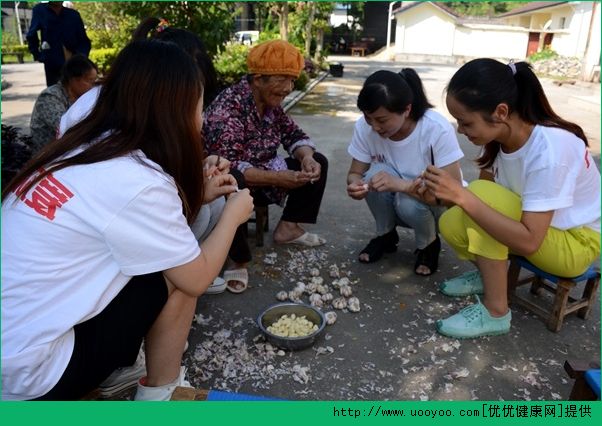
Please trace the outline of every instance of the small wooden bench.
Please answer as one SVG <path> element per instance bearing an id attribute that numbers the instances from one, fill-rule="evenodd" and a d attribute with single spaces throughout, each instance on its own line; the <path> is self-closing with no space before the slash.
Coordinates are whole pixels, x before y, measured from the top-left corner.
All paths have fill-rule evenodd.
<path id="1" fill-rule="evenodd" d="M 560 330 L 565 316 L 576 311 L 580 318 L 587 319 L 595 301 L 595 297 L 600 281 L 600 272 L 591 267 L 581 276 L 572 278 L 559 277 L 541 270 L 522 257 L 518 256 L 511 256 L 508 272 L 508 301 L 517 303 L 532 312 L 546 319 L 548 329 L 555 332 Z M 527 298 L 517 294 L 516 288 L 526 284 L 531 284 L 530 293 L 534 295 L 539 295 L 543 289 L 554 294 L 554 299 L 551 307 L 536 303 L 533 297 Z M 584 290 L 581 297 L 575 298 L 569 294 L 576 284 L 585 280 Z M 528 276 L 521 279 L 519 275 L 523 267 L 532 273 Z"/>
<path id="2" fill-rule="evenodd" d="M 587 373 L 597 369 L 599 375 L 600 364 L 595 361 L 590 363 L 580 360 L 567 360 L 564 364 L 564 368 L 570 378 L 575 379 L 569 398 L 569 400 L 576 401 L 590 401 L 599 399 L 599 397 L 588 383 Z"/>
<path id="3" fill-rule="evenodd" d="M 264 233 L 269 230 L 269 211 L 268 206 L 255 206 L 254 208 L 255 216 L 246 222 L 245 226 L 248 226 L 248 223 L 255 223 L 255 227 L 256 247 L 262 247 L 264 244 Z M 248 227 L 247 229 L 247 236 L 248 234 Z"/>
<path id="4" fill-rule="evenodd" d="M 2 52 L 1 57 L 2 55 L 2 59 L 1 63 L 4 64 L 4 57 L 7 56 L 16 56 L 18 61 L 18 63 L 23 64 L 24 62 L 24 55 L 26 55 L 22 52 Z"/>
<path id="5" fill-rule="evenodd" d="M 354 56 L 359 56 L 364 57 L 367 49 L 366 47 L 361 47 L 361 46 L 359 47 L 351 47 L 351 55 Z"/>

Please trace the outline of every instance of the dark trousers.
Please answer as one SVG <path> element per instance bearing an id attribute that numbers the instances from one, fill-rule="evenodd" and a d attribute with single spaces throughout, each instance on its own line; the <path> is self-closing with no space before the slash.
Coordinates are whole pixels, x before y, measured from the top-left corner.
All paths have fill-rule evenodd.
<path id="1" fill-rule="evenodd" d="M 315 152 L 313 157 L 321 166 L 321 174 L 318 180 L 288 191 L 288 195 L 281 220 L 298 223 L 305 223 L 316 224 L 317 218 L 326 184 L 328 169 L 328 160 L 323 154 Z M 230 259 L 236 263 L 246 263 L 252 260 L 252 256 L 250 248 L 247 241 L 246 226 L 242 225 L 236 231 L 229 253 Z M 254 205 L 259 206 L 267 206 L 273 202 L 266 197 L 260 186 L 256 188 L 251 188 L 251 194 L 254 200 Z M 301 163 L 297 160 L 293 158 L 287 158 L 286 161 L 288 169 L 297 171 L 301 171 Z M 230 172 L 237 180 L 239 188 L 245 188 L 244 176 L 237 169 Z"/>
<path id="2" fill-rule="evenodd" d="M 63 67 L 49 66 L 45 63 L 44 66 L 47 88 L 57 83 L 59 80 L 61 76 L 61 68 Z"/>

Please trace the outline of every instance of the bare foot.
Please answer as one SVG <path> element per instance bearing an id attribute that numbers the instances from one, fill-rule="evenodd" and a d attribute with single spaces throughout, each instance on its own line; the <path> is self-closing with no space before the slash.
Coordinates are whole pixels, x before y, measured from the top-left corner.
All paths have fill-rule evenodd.
<path id="1" fill-rule="evenodd" d="M 274 241 L 278 244 L 282 244 L 296 239 L 303 235 L 306 231 L 297 224 L 299 223 L 284 221 L 281 220 L 276 227 L 274 231 L 273 236 Z"/>
<path id="2" fill-rule="evenodd" d="M 236 292 L 240 292 L 246 290 L 247 284 L 237 280 L 227 280 L 227 286 L 231 291 Z M 238 263 L 229 261 L 225 270 L 246 269 L 248 263 Z"/>

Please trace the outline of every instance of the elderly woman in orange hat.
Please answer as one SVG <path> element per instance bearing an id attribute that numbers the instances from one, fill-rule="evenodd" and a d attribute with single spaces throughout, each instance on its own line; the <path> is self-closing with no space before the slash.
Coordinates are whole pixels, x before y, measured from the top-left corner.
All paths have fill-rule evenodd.
<path id="1" fill-rule="evenodd" d="M 296 244 L 306 246 L 318 246 L 326 243 L 322 237 L 304 230 L 299 223 L 316 223 L 317 218 L 326 182 L 328 163 L 326 158 L 315 150 L 315 146 L 311 140 L 282 109 L 281 102 L 293 89 L 294 82 L 304 67 L 304 59 L 296 47 L 286 41 L 272 40 L 260 44 L 251 49 L 247 57 L 248 73 L 242 80 L 222 92 L 206 110 L 203 131 L 208 151 L 231 161 L 231 170 L 234 175 L 238 171 L 250 189 L 256 205 L 281 204 L 284 208 L 282 216 L 272 236 L 277 244 Z M 246 265 L 252 258 L 246 239 L 236 238 L 230 250 L 230 264 L 224 274 L 229 290 L 235 293 L 245 291 L 248 281 Z M 283 158 L 276 153 L 281 145 L 288 153 L 289 158 Z"/>

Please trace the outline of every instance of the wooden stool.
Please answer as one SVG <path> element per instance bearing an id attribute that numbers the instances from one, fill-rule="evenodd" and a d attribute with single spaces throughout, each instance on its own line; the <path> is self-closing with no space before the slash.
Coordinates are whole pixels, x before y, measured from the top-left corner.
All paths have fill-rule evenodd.
<path id="1" fill-rule="evenodd" d="M 590 363 L 580 360 L 566 360 L 563 367 L 570 377 L 575 380 L 568 400 L 577 401 L 595 400 L 600 399 L 599 390 L 600 364 L 596 361 Z M 591 378 L 593 374 L 597 374 L 597 388 L 592 387 Z M 598 393 L 596 395 L 596 388 Z"/>
<path id="2" fill-rule="evenodd" d="M 600 273 L 591 267 L 582 275 L 572 278 L 559 277 L 548 273 L 541 270 L 522 257 L 518 256 L 511 256 L 508 274 L 508 302 L 515 302 L 530 311 L 544 318 L 547 322 L 547 326 L 551 331 L 558 332 L 562 325 L 565 316 L 576 311 L 580 318 L 587 319 L 594 301 L 600 279 Z M 541 288 L 555 295 L 552 307 L 545 307 L 516 294 L 516 288 L 527 283 L 531 283 L 530 293 L 537 295 L 541 293 Z M 578 300 L 569 295 L 570 290 L 582 281 L 586 281 L 582 296 Z M 519 279 L 520 272 L 523 267 L 534 274 L 525 278 Z"/>
<path id="3" fill-rule="evenodd" d="M 248 220 L 245 225 L 248 225 L 248 223 L 255 223 L 256 247 L 262 247 L 264 244 L 264 232 L 267 232 L 269 229 L 269 211 L 268 206 L 254 206 L 255 217 Z"/>

